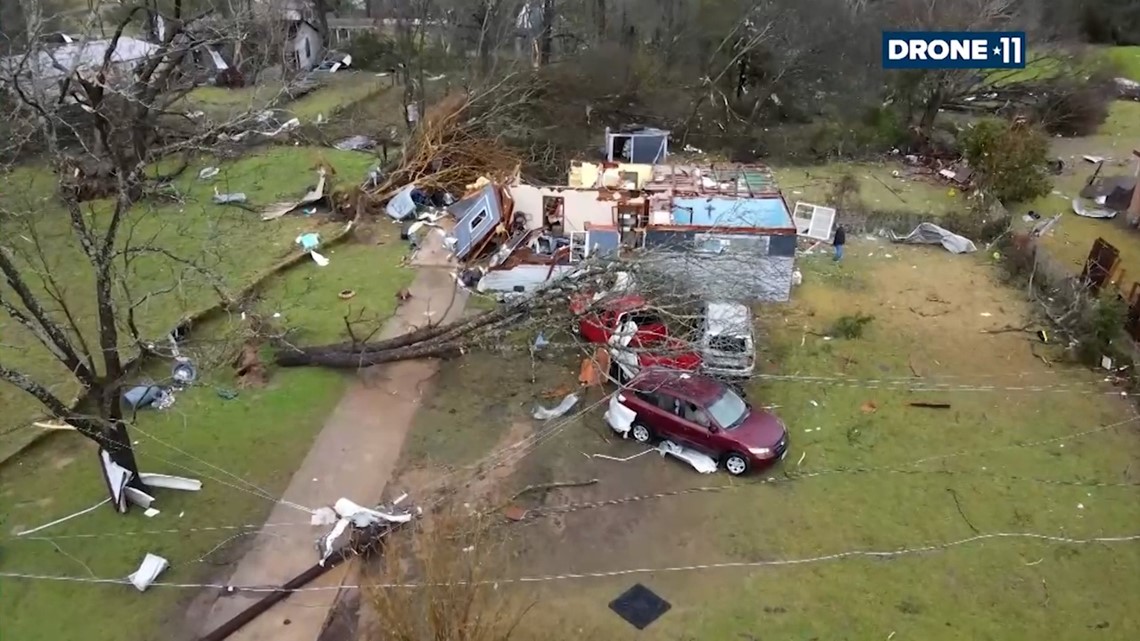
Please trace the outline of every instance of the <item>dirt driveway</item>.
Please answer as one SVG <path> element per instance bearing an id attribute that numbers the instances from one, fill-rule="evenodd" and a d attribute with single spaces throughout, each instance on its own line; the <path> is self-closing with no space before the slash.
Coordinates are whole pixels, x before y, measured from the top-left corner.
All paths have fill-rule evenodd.
<path id="1" fill-rule="evenodd" d="M 334 410 L 282 497 L 285 501 L 313 508 L 332 504 L 342 496 L 366 505 L 381 501 L 406 437 L 439 364 L 433 361 L 410 361 L 381 366 L 362 372 Z M 381 338 L 396 336 L 427 323 L 453 320 L 462 314 L 466 300 L 465 292 L 457 292 L 438 234 L 431 234 L 414 262 L 421 268 L 409 289 L 411 297 L 384 328 Z M 227 582 L 236 585 L 280 585 L 313 565 L 318 559 L 314 542 L 326 528 L 267 528 L 262 530 Z M 337 596 L 337 589 L 325 589 L 296 593 L 229 637 L 236 641 L 314 641 L 319 636 Z M 215 599 L 206 616 L 195 621 L 205 634 L 264 596 L 259 592 L 240 593 Z M 310 584 L 308 588 L 335 588 L 356 571 L 351 563 L 337 568 Z M 266 523 L 297 521 L 308 516 L 283 503 L 275 507 Z"/>

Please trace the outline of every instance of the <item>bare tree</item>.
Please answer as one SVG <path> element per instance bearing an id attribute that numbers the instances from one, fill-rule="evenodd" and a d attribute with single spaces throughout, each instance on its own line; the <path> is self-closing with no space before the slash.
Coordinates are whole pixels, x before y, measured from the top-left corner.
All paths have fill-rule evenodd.
<path id="1" fill-rule="evenodd" d="M 33 209 L 15 211 L 9 198 L 0 211 L 0 311 L 36 341 L 76 382 L 86 400 L 76 406 L 56 391 L 55 385 L 0 359 L 0 379 L 36 399 L 49 413 L 100 445 L 114 462 L 133 473 L 131 486 L 145 491 L 131 445 L 121 396 L 134 354 L 146 353 L 154 342 L 144 332 L 143 315 L 164 296 L 186 286 L 175 278 L 151 291 L 136 291 L 132 278 L 139 270 L 171 268 L 171 273 L 195 275 L 222 294 L 221 284 L 204 263 L 178 253 L 141 233 L 133 209 L 154 195 L 154 180 L 147 172 L 159 160 L 170 155 L 191 152 L 217 136 L 218 128 L 191 123 L 174 106 L 197 83 L 182 64 L 194 49 L 205 44 L 191 29 L 210 9 L 184 16 L 181 0 L 175 0 L 171 13 L 165 15 L 165 34 L 160 43 L 147 45 L 124 35 L 130 30 L 146 31 L 147 14 L 142 4 L 131 7 L 118 18 L 110 39 L 100 40 L 94 24 L 102 6 L 92 13 L 79 42 L 68 48 L 68 57 L 30 37 L 24 52 L 4 59 L 0 87 L 16 108 L 9 118 L 27 122 L 35 140 L 13 141 L 9 154 L 20 159 L 34 141 L 57 179 L 51 200 L 65 218 L 77 254 L 66 259 L 81 264 L 79 283 L 63 277 L 35 227 L 44 212 Z M 94 300 L 93 317 L 85 314 L 82 299 Z M 98 203 L 88 201 L 92 195 L 103 197 Z M 73 292 L 90 287 L 80 298 Z"/>

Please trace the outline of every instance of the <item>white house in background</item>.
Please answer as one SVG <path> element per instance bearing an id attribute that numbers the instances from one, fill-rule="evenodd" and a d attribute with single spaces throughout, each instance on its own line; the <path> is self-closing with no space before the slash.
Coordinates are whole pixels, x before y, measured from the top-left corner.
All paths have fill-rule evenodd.
<path id="1" fill-rule="evenodd" d="M 323 41 L 317 28 L 307 21 L 299 19 L 288 21 L 286 27 L 286 39 L 285 43 L 286 55 L 290 58 L 289 63 L 294 69 L 307 71 L 317 67 L 323 59 L 325 51 Z"/>

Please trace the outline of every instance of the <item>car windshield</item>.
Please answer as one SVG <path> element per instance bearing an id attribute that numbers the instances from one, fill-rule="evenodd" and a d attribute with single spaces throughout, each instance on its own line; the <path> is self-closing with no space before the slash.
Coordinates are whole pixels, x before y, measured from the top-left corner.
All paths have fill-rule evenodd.
<path id="1" fill-rule="evenodd" d="M 748 406 L 742 398 L 731 390 L 726 389 L 720 397 L 708 406 L 708 411 L 717 424 L 726 429 L 733 429 L 743 422 L 749 411 Z"/>

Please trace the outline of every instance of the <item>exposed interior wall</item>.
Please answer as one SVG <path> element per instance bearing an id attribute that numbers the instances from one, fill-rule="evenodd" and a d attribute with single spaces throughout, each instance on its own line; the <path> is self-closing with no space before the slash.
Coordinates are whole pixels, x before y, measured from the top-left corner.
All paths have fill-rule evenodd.
<path id="1" fill-rule="evenodd" d="M 603 175 L 603 168 L 600 163 L 580 162 L 574 162 L 571 167 L 568 177 L 568 185 L 577 188 L 595 188 L 602 187 L 600 181 Z M 641 189 L 653 179 L 653 165 L 643 164 L 618 163 L 617 168 L 609 168 L 604 170 L 614 178 L 620 178 L 621 174 L 628 173 L 633 173 L 637 175 L 636 184 L 631 186 L 622 186 L 622 188 Z"/>
<path id="2" fill-rule="evenodd" d="M 585 231 L 588 225 L 601 226 L 613 226 L 616 201 L 598 200 L 598 190 L 579 190 L 564 188 L 541 187 L 526 185 L 514 185 L 509 188 L 510 195 L 515 202 L 515 212 L 523 212 L 527 214 L 528 228 L 537 230 L 543 226 L 543 197 L 562 197 L 564 205 L 564 232 Z"/>
<path id="3" fill-rule="evenodd" d="M 292 41 L 293 49 L 296 54 L 299 68 L 303 70 L 312 69 L 318 65 L 323 58 L 323 48 L 320 36 L 316 29 L 307 23 L 302 22 L 298 25 L 296 34 Z"/>

